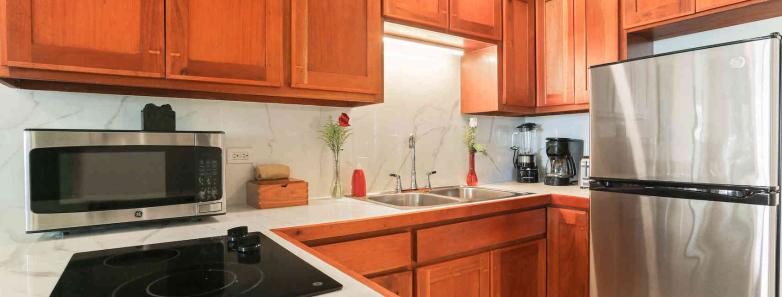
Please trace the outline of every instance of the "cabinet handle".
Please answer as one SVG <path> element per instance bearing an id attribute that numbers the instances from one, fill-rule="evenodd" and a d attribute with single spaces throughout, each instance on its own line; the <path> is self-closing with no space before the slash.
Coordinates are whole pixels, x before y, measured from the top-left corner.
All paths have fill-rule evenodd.
<path id="1" fill-rule="evenodd" d="M 174 52 L 170 53 L 170 56 L 175 57 L 179 57 L 182 55 L 179 53 L 172 53 Z"/>
<path id="2" fill-rule="evenodd" d="M 158 50 L 148 50 L 148 51 L 149 54 L 158 55 L 162 53 Z"/>

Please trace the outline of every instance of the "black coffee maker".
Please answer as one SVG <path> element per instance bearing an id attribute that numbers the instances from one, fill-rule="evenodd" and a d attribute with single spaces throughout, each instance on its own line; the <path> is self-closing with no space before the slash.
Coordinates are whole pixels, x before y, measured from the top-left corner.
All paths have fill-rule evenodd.
<path id="1" fill-rule="evenodd" d="M 577 175 L 577 170 L 575 161 L 571 152 L 570 144 L 575 141 L 568 138 L 546 138 L 546 154 L 548 157 L 548 162 L 546 168 L 546 173 L 544 177 L 544 184 L 555 186 L 566 186 L 571 184 Z"/>
<path id="2" fill-rule="evenodd" d="M 514 133 L 514 146 L 511 148 L 514 152 L 513 160 L 514 162 L 514 167 L 516 170 L 517 182 L 522 183 L 539 183 L 539 171 L 536 162 L 536 156 L 535 151 L 537 150 L 536 141 L 536 132 L 537 124 L 533 123 L 526 123 L 517 127 L 520 133 Z"/>

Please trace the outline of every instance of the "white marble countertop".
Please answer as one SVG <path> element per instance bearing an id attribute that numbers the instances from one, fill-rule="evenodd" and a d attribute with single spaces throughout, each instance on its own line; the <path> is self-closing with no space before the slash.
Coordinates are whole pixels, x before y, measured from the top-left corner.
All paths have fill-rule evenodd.
<path id="1" fill-rule="evenodd" d="M 401 210 L 348 198 L 311 200 L 309 205 L 305 206 L 261 210 L 245 207 L 229 207 L 229 214 L 196 221 L 186 221 L 93 231 L 64 236 L 60 233 L 23 234 L 23 214 L 21 210 L 0 210 L 0 297 L 16 297 L 49 296 L 70 258 L 74 253 L 97 250 L 158 243 L 223 235 L 228 228 L 245 225 L 252 231 L 260 231 L 342 284 L 344 289 L 322 296 L 381 296 L 379 294 L 342 272 L 279 237 L 269 230 L 277 228 L 373 217 L 411 212 L 411 210 Z M 538 194 L 559 194 L 588 197 L 588 190 L 582 190 L 576 186 L 554 187 L 537 184 L 522 184 L 510 182 L 481 186 L 518 192 L 532 192 Z"/>

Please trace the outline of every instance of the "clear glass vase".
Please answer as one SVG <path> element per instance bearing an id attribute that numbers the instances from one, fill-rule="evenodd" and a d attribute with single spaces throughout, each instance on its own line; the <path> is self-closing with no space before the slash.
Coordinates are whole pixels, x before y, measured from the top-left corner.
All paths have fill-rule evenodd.
<path id="1" fill-rule="evenodd" d="M 330 195 L 331 198 L 339 198 L 343 197 L 343 192 L 341 183 L 340 168 L 340 164 L 339 153 L 337 150 L 334 154 L 334 175 Z"/>

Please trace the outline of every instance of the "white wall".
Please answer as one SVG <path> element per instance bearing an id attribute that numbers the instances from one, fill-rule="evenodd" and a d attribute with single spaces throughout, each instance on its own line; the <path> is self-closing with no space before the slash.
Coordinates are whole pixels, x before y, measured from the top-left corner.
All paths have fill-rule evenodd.
<path id="1" fill-rule="evenodd" d="M 545 139 L 551 137 L 558 137 L 571 138 L 583 140 L 584 144 L 584 157 L 589 155 L 589 113 L 581 113 L 577 114 L 570 114 L 535 117 L 529 117 L 525 118 L 525 122 L 530 122 L 538 124 L 537 137 L 537 162 L 541 177 L 545 172 L 546 164 L 549 160 L 545 154 Z"/>
<path id="2" fill-rule="evenodd" d="M 177 127 L 181 130 L 225 130 L 227 147 L 252 147 L 255 163 L 278 162 L 290 165 L 294 176 L 310 181 L 310 197 L 320 197 L 328 195 L 332 172 L 332 158 L 327 148 L 318 140 L 316 130 L 330 117 L 336 117 L 343 111 L 352 116 L 353 133 L 343 154 L 343 184 L 348 192 L 350 176 L 357 157 L 367 157 L 365 168 L 369 190 L 373 192 L 393 189 L 393 181 L 387 174 L 397 172 L 403 175 L 404 186 L 409 186 L 409 152 L 406 141 L 409 133 L 419 135 L 417 161 L 420 185 L 425 184 L 425 171 L 438 170 L 432 182 L 439 186 L 465 183 L 467 155 L 463 140 L 464 125 L 468 119 L 459 111 L 459 58 L 449 54 L 423 48 L 406 48 L 401 45 L 385 45 L 385 103 L 351 109 L 220 101 L 33 91 L 0 87 L 0 96 L 5 107 L 0 111 L 0 207 L 23 207 L 23 172 L 22 129 L 30 128 L 140 129 L 140 111 L 146 103 L 171 104 L 177 113 Z M 482 183 L 505 181 L 512 178 L 510 135 L 523 118 L 479 117 L 479 142 L 487 144 L 490 156 L 477 158 L 478 177 Z M 245 203 L 245 182 L 252 178 L 252 166 L 244 164 L 227 166 L 227 191 L 231 204 Z"/>
<path id="3" fill-rule="evenodd" d="M 782 16 L 776 18 L 768 19 L 724 28 L 713 30 L 661 40 L 654 42 L 654 53 L 656 54 L 696 47 L 709 45 L 769 35 L 774 32 L 782 32 Z"/>

